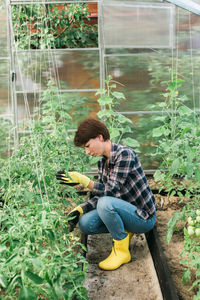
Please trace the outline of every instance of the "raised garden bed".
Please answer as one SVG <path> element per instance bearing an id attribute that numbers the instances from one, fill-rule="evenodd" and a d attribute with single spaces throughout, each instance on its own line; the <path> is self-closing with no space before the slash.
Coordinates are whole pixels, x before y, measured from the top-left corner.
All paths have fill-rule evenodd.
<path id="1" fill-rule="evenodd" d="M 152 189 L 154 191 L 157 205 L 157 216 L 156 225 L 153 230 L 146 234 L 147 243 L 153 260 L 163 298 L 165 300 L 193 300 L 195 293 L 195 289 L 188 291 L 192 284 L 190 280 L 184 286 L 182 282 L 182 277 L 184 270 L 184 266 L 179 263 L 181 259 L 180 254 L 183 249 L 184 245 L 184 238 L 183 231 L 185 223 L 180 221 L 177 225 L 180 230 L 175 232 L 169 245 L 166 240 L 167 229 L 167 225 L 174 212 L 181 210 L 185 203 L 180 202 L 180 198 L 176 196 L 170 197 L 167 196 L 167 192 L 163 190 L 159 194 L 154 185 Z M 87 237 L 82 234 L 82 242 L 87 245 Z"/>

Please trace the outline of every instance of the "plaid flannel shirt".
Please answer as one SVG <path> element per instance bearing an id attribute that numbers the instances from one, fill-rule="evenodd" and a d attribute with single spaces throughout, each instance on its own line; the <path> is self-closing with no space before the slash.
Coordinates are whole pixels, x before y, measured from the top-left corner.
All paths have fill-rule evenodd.
<path id="1" fill-rule="evenodd" d="M 106 157 L 102 157 L 102 158 L 98 163 L 98 182 L 94 182 L 94 187 L 90 195 L 90 199 L 86 202 L 81 205 L 83 209 L 84 213 L 96 208 L 99 197 L 106 196 L 110 196 L 122 199 L 129 202 L 137 207 L 137 214 L 144 219 L 151 217 L 154 213 L 156 209 L 155 199 L 149 187 L 147 180 L 140 163 L 139 159 L 137 155 L 131 148 L 113 143 L 112 144 L 110 157 L 108 165 L 106 163 Z"/>

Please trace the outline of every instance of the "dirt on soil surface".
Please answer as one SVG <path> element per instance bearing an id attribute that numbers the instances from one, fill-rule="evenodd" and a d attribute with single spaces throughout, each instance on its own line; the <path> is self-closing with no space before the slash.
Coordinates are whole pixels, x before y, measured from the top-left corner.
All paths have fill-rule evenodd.
<path id="1" fill-rule="evenodd" d="M 177 291 L 178 296 L 180 300 L 193 300 L 193 296 L 195 295 L 194 290 L 188 291 L 192 284 L 193 283 L 189 281 L 187 284 L 183 285 L 182 281 L 182 277 L 184 269 L 184 266 L 180 264 L 181 257 L 180 254 L 183 249 L 184 245 L 183 240 L 184 242 L 184 236 L 183 231 L 185 223 L 181 222 L 177 223 L 177 227 L 179 230 L 174 233 L 170 243 L 169 244 L 166 242 L 167 226 L 169 219 L 173 216 L 174 212 L 180 210 L 185 203 L 180 203 L 180 198 L 176 197 L 170 197 L 170 198 L 158 195 L 155 195 L 157 206 L 157 213 L 156 226 L 161 243 L 165 255 L 167 260 L 171 275 Z"/>
<path id="2" fill-rule="evenodd" d="M 87 259 L 89 263 L 89 267 L 85 284 L 85 286 L 88 290 L 89 299 L 96 300 L 159 300 L 163 300 L 153 263 L 148 247 L 145 236 L 142 234 L 133 236 L 130 246 L 130 251 L 132 259 L 131 262 L 122 266 L 118 269 L 113 271 L 106 271 L 98 269 L 98 263 L 109 255 L 112 247 L 112 240 L 110 234 L 99 234 L 99 235 L 88 236 L 88 246 Z"/>

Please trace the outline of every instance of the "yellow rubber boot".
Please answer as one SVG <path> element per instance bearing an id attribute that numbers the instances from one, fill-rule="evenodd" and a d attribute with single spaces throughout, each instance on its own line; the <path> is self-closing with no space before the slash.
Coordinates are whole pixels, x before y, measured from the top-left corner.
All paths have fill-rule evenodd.
<path id="1" fill-rule="evenodd" d="M 114 270 L 118 268 L 123 264 L 127 263 L 131 260 L 131 256 L 129 250 L 129 237 L 128 235 L 125 239 L 121 240 L 113 240 L 114 242 L 114 246 L 113 246 L 111 254 L 104 260 L 99 263 L 99 268 L 103 269 L 104 270 Z"/>
<path id="2" fill-rule="evenodd" d="M 129 245 L 130 247 L 130 242 L 132 237 L 133 237 L 134 234 L 132 232 L 128 232 L 127 230 L 124 231 L 128 234 L 129 240 Z"/>

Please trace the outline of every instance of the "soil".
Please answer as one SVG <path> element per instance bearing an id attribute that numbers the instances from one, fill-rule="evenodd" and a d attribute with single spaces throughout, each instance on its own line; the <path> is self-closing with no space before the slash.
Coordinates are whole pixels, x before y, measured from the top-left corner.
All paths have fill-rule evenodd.
<path id="1" fill-rule="evenodd" d="M 169 220 L 173 215 L 174 212 L 180 210 L 185 203 L 180 203 L 180 197 L 170 197 L 170 198 L 158 195 L 155 195 L 158 210 L 157 211 L 157 215 L 156 226 L 159 236 L 168 264 L 171 274 L 173 280 L 180 300 L 192 300 L 195 294 L 195 290 L 189 291 L 192 283 L 189 280 L 187 284 L 183 285 L 182 281 L 182 277 L 184 270 L 184 266 L 180 264 L 181 257 L 180 254 L 183 249 L 184 245 L 183 241 L 184 237 L 183 231 L 185 223 L 184 222 L 180 222 L 176 225 L 179 230 L 174 233 L 171 242 L 168 244 L 166 241 L 167 225 Z"/>

